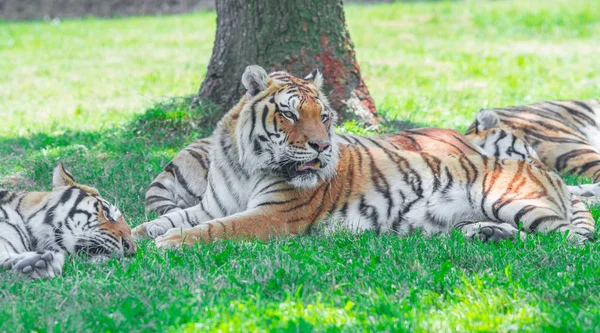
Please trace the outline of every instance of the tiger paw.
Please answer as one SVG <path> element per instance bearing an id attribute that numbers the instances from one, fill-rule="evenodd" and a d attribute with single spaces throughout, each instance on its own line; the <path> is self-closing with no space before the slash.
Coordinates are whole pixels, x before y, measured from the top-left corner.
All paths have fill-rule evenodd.
<path id="1" fill-rule="evenodd" d="M 64 254 L 50 251 L 41 251 L 37 252 L 28 252 L 16 255 L 10 264 L 12 271 L 24 275 L 26 275 L 34 279 L 43 279 L 52 278 L 61 275 L 64 262 Z"/>
<path id="2" fill-rule="evenodd" d="M 148 238 L 145 226 L 146 225 L 142 224 L 135 227 L 131 230 L 131 234 L 134 240 L 137 241 L 141 240 L 146 239 Z"/>
<path id="3" fill-rule="evenodd" d="M 581 228 L 573 228 L 569 230 L 569 231 L 566 238 L 571 244 L 579 246 L 584 244 L 592 240 L 593 238 L 593 234 L 586 230 Z"/>
<path id="4" fill-rule="evenodd" d="M 461 225 L 460 228 L 467 239 L 478 239 L 484 242 L 492 241 L 497 242 L 501 240 L 509 239 L 513 240 L 518 231 L 515 227 L 507 223 L 484 222 L 472 223 Z M 525 235 L 522 232 L 521 239 L 524 239 Z"/>
<path id="5" fill-rule="evenodd" d="M 187 245 L 191 245 L 197 242 L 197 238 L 194 234 L 192 229 L 185 230 L 181 228 L 172 228 L 163 235 L 156 238 L 155 243 L 158 248 L 177 249 Z"/>
<path id="6" fill-rule="evenodd" d="M 169 228 L 162 225 L 160 219 L 158 219 L 153 221 L 144 223 L 132 229 L 132 236 L 136 241 L 144 239 L 154 239 L 166 233 Z"/>

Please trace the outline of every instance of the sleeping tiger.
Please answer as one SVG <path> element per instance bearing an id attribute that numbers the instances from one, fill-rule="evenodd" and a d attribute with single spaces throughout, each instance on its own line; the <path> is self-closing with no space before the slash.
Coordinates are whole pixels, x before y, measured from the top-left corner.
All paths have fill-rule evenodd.
<path id="1" fill-rule="evenodd" d="M 61 274 L 66 254 L 83 252 L 93 256 L 103 256 L 113 254 L 135 255 L 135 248 L 130 229 L 117 209 L 100 196 L 96 189 L 76 183 L 70 173 L 65 170 L 62 164 L 58 164 L 53 173 L 53 190 L 49 192 L 13 192 L 0 189 L 0 266 L 36 279 L 56 277 Z"/>
<path id="2" fill-rule="evenodd" d="M 520 132 L 523 139 L 531 145 L 543 163 L 552 168 L 562 173 L 581 175 L 590 178 L 596 183 L 600 182 L 600 100 L 574 101 L 550 101 L 527 105 L 499 108 L 480 111 L 474 124 L 472 124 L 466 134 L 467 137 L 477 134 L 481 119 L 488 118 L 488 124 L 494 123 L 494 127 Z"/>
<path id="3" fill-rule="evenodd" d="M 333 124 L 336 117 L 321 90 L 322 77 L 316 70 L 303 81 L 282 71 L 268 75 L 260 66 L 249 66 L 241 79 L 247 92 L 220 122 L 209 142 L 199 143 L 207 155 L 198 154 L 189 149 L 180 156 L 182 161 L 202 160 L 208 166 L 200 176 L 207 188 L 198 204 L 187 209 L 177 209 L 179 204 L 194 203 L 195 191 L 190 183 L 179 183 L 187 193 L 170 206 L 157 206 L 165 203 L 158 190 L 167 191 L 172 186 L 166 182 L 184 176 L 185 163 L 166 167 L 176 178 L 164 179 L 152 186 L 157 190 L 147 197 L 150 204 L 170 210 L 168 214 L 134 228 L 133 235 L 138 238 L 155 238 L 158 247 L 173 247 L 224 238 L 253 237 L 264 239 L 272 236 L 304 233 L 319 220 L 330 216 L 352 230 L 372 230 L 403 235 L 415 230 L 428 234 L 446 232 L 456 226 L 471 238 L 498 239 L 514 237 L 520 222 L 527 232 L 569 231 L 568 238 L 577 242 L 587 240 L 594 231 L 594 221 L 588 211 L 578 202 L 572 201 L 563 180 L 556 174 L 527 162 L 489 157 L 482 154 L 467 154 L 429 153 L 407 149 L 398 143 L 404 142 L 415 147 L 420 146 L 419 140 L 412 142 L 410 138 L 394 140 L 366 137 L 338 136 L 333 133 Z M 464 145 L 470 149 L 480 150 L 465 141 Z M 450 149 L 463 150 L 449 141 Z"/>

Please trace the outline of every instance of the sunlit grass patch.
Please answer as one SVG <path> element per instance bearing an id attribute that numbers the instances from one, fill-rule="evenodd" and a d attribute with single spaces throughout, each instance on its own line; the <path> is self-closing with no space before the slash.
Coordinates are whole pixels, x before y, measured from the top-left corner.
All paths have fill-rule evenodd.
<path id="1" fill-rule="evenodd" d="M 450 295 L 445 297 L 430 293 L 424 293 L 419 307 L 421 311 L 417 315 L 415 320 L 419 327 L 416 331 L 431 332 L 431 331 L 444 332 L 454 331 L 463 332 L 492 332 L 523 331 L 538 326 L 546 321 L 546 316 L 539 308 L 539 301 L 527 293 L 516 291 L 511 295 L 506 290 L 498 288 L 483 288 L 482 284 L 474 285 L 465 280 L 464 288 L 454 290 Z"/>
<path id="2" fill-rule="evenodd" d="M 259 300 L 239 301 L 232 302 L 226 308 L 218 307 L 206 309 L 201 322 L 187 324 L 180 330 L 186 332 L 270 332 L 275 330 L 288 331 L 327 331 L 349 329 L 361 323 L 353 312 L 354 303 L 349 301 L 342 307 L 327 305 L 318 300 L 313 303 L 305 304 L 301 299 L 293 300 L 289 299 L 281 303 L 263 302 Z"/>

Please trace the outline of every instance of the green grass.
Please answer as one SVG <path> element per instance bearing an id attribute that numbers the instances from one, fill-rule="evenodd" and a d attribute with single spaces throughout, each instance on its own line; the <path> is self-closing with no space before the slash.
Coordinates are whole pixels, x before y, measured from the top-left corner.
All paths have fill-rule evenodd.
<path id="1" fill-rule="evenodd" d="M 558 235 L 534 237 L 524 242 L 490 244 L 467 242 L 458 234 L 428 239 L 415 235 L 406 238 L 318 231 L 311 235 L 268 242 L 221 242 L 179 251 L 157 251 L 150 242 L 143 243 L 136 258 L 95 265 L 77 258 L 68 261 L 63 277 L 49 281 L 24 281 L 7 272 L 0 272 L 0 331 L 106 331 L 302 331 L 556 331 L 594 331 L 600 321 L 600 246 L 597 242 L 575 249 Z M 151 218 L 143 210 L 143 196 L 150 181 L 184 144 L 210 133 L 210 124 L 215 122 L 210 106 L 190 107 L 184 98 L 160 103 L 169 97 L 188 95 L 198 90 L 209 59 L 214 36 L 214 12 L 185 15 L 104 20 L 94 19 L 18 23 L 0 22 L 0 182 L 17 189 L 49 189 L 51 169 L 58 160 L 63 161 L 81 182 L 96 186 L 106 198 L 118 204 L 132 226 Z M 380 110 L 389 117 L 424 124 L 463 129 L 479 108 L 523 103 L 555 98 L 588 98 L 600 96 L 600 43 L 600 3 L 589 1 L 537 1 L 449 2 L 346 6 L 347 19 L 364 76 Z M 593 209 L 596 220 L 600 215 L 600 208 Z M 344 128 L 357 130 L 351 123 Z"/>

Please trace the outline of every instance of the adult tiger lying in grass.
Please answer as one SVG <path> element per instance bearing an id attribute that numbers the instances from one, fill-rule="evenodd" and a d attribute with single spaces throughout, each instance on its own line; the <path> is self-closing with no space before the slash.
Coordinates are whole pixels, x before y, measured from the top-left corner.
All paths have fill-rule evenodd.
<path id="1" fill-rule="evenodd" d="M 497 127 L 513 131 L 520 131 L 524 140 L 530 144 L 544 164 L 562 173 L 581 175 L 590 178 L 596 183 L 600 182 L 600 100 L 579 101 L 573 100 L 571 101 L 549 101 L 527 105 L 481 110 L 477 119 L 471 126 L 465 135 L 468 137 L 477 133 L 479 127 L 479 119 L 496 117 Z"/>
<path id="2" fill-rule="evenodd" d="M 360 144 L 366 146 L 373 146 L 375 142 L 380 145 L 390 145 L 391 149 L 444 153 L 458 156 L 483 154 L 492 157 L 526 161 L 546 170 L 551 171 L 539 159 L 536 153 L 530 145 L 524 141 L 519 131 L 511 131 L 497 127 L 498 123 L 494 115 L 479 113 L 478 118 L 479 131 L 468 138 L 453 130 L 430 128 L 417 129 L 383 135 L 377 135 L 366 137 L 354 135 L 334 135 L 332 139 L 339 143 L 354 144 Z M 211 139 L 200 139 L 187 146 L 174 158 L 152 183 L 146 195 L 149 210 L 164 214 L 194 206 L 199 203 L 207 188 L 207 176 L 210 163 L 209 154 Z M 585 197 L 592 196 L 600 196 L 600 184 L 587 184 L 575 186 L 567 186 L 568 191 L 572 194 Z M 580 219 L 581 215 L 585 215 L 586 209 L 580 201 L 573 198 L 572 205 L 578 213 L 574 215 L 572 219 Z"/>
<path id="3" fill-rule="evenodd" d="M 347 137 L 348 144 L 340 143 L 333 133 L 334 113 L 320 89 L 322 79 L 318 73 L 313 74 L 311 80 L 301 80 L 282 72 L 273 73 L 270 77 L 259 66 L 250 66 L 241 79 L 248 92 L 223 119 L 211 138 L 210 163 L 206 177 L 206 191 L 198 205 L 182 210 L 176 210 L 153 221 L 142 224 L 133 230 L 134 236 L 156 238 L 158 247 L 175 247 L 202 241 L 243 236 L 265 239 L 271 236 L 302 233 L 322 218 L 330 216 L 352 230 L 372 229 L 377 231 L 404 234 L 417 229 L 427 234 L 447 232 L 456 226 L 472 237 L 500 239 L 515 236 L 519 222 L 527 232 L 569 231 L 568 238 L 577 241 L 584 241 L 594 232 L 594 221 L 588 211 L 578 205 L 574 208 L 564 182 L 558 175 L 524 161 L 491 158 L 481 154 L 465 155 L 417 152 L 397 148 L 394 142 L 369 138 Z"/>
<path id="4" fill-rule="evenodd" d="M 117 209 L 100 196 L 96 189 L 78 184 L 62 165 L 58 164 L 53 173 L 53 190 L 49 192 L 15 192 L 0 190 L 0 266 L 34 278 L 51 278 L 61 274 L 66 253 L 76 253 L 83 252 L 93 256 L 102 256 L 114 254 L 135 255 L 135 248 L 130 229 Z"/>

